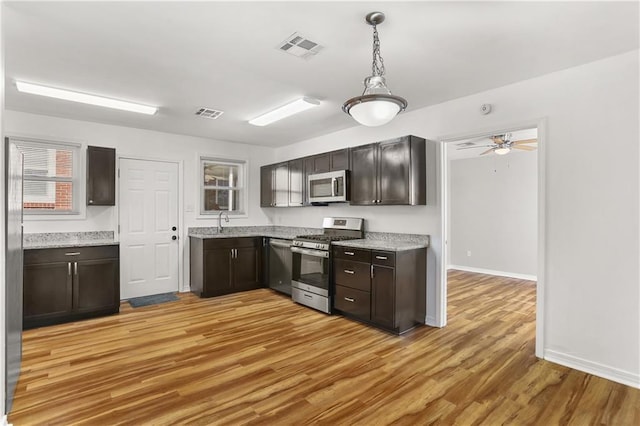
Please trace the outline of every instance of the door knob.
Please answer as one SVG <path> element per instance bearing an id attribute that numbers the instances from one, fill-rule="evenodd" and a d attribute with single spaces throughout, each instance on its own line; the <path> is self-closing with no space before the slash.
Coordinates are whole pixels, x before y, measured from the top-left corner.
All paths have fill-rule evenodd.
<path id="1" fill-rule="evenodd" d="M 177 227 L 173 226 L 172 229 L 172 231 L 176 231 L 177 229 Z"/>
<path id="2" fill-rule="evenodd" d="M 173 235 L 175 236 L 172 236 L 172 240 L 177 240 L 177 236 Z"/>

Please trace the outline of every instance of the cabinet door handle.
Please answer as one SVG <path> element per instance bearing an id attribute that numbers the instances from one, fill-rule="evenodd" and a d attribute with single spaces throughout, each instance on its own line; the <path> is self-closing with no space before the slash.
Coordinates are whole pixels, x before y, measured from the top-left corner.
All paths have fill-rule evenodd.
<path id="1" fill-rule="evenodd" d="M 347 297 L 344 297 L 344 300 L 352 303 L 355 302 L 355 299 Z"/>
<path id="2" fill-rule="evenodd" d="M 346 251 L 344 253 L 345 255 L 354 256 L 354 252 L 350 252 Z"/>
<path id="3" fill-rule="evenodd" d="M 71 262 L 68 262 L 68 274 L 70 277 L 72 273 L 71 268 Z"/>
<path id="4" fill-rule="evenodd" d="M 69 252 L 64 254 L 66 255 L 64 256 L 76 256 L 82 254 L 79 252 Z"/>
<path id="5" fill-rule="evenodd" d="M 344 271 L 345 273 L 353 275 L 355 272 L 353 270 L 349 270 L 345 269 Z"/>
<path id="6" fill-rule="evenodd" d="M 373 280 L 374 277 L 374 267 L 375 266 L 371 265 L 370 270 L 370 275 Z"/>
<path id="7" fill-rule="evenodd" d="M 376 259 L 381 260 L 387 260 L 387 257 L 385 256 L 376 256 Z"/>
<path id="8" fill-rule="evenodd" d="M 76 275 L 77 277 L 78 273 L 78 263 L 76 262 L 74 262 L 74 275 Z"/>

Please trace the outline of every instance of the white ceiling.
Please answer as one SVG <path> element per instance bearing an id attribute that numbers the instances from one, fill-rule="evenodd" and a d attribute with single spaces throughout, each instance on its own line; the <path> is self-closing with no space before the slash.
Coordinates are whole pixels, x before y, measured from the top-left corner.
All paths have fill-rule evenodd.
<path id="1" fill-rule="evenodd" d="M 3 27 L 6 50 L 6 108 L 16 110 L 204 137 L 272 146 L 280 146 L 357 125 L 339 108 L 346 99 L 361 94 L 363 78 L 370 74 L 372 30 L 364 21 L 365 14 L 377 9 L 388 17 L 379 29 L 389 88 L 409 101 L 408 111 L 632 50 L 638 48 L 638 2 L 275 2 L 3 2 Z M 15 88 L 15 79 L 159 106 L 159 113 L 151 117 L 18 93 Z M 320 99 L 322 106 L 266 127 L 254 127 L 246 121 L 303 95 Z M 275 46 L 296 31 L 325 47 L 318 55 L 306 61 L 279 51 Z M 195 117 L 194 113 L 202 106 L 225 111 L 217 121 Z"/>

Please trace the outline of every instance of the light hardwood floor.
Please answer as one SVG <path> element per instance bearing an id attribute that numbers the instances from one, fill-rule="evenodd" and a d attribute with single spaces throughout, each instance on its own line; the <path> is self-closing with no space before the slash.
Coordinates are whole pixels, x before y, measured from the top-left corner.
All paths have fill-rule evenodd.
<path id="1" fill-rule="evenodd" d="M 246 424 L 419 425 L 433 424 L 640 425 L 640 391 L 534 358 L 535 309 L 535 282 L 451 271 L 449 289 L 449 325 L 441 330 L 424 326 L 397 337 L 339 316 L 328 316 L 292 303 L 286 298 L 265 289 L 206 300 L 185 293 L 178 302 L 134 309 L 123 303 L 120 315 L 24 332 L 23 368 L 9 421 L 16 425 L 69 424 L 102 425 Z"/>

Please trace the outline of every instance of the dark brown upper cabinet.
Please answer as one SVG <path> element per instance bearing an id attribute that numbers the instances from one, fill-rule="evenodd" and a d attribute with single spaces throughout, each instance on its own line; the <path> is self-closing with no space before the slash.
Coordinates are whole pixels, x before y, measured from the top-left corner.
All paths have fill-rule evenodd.
<path id="1" fill-rule="evenodd" d="M 285 207 L 289 205 L 289 179 L 288 162 L 276 164 L 261 167 L 261 193 L 260 203 L 261 207 Z"/>
<path id="2" fill-rule="evenodd" d="M 308 173 L 308 174 L 323 173 L 331 171 L 349 169 L 349 148 L 338 150 L 316 155 L 308 158 L 313 159 L 312 167 Z"/>
<path id="3" fill-rule="evenodd" d="M 112 148 L 89 146 L 87 148 L 87 175 L 86 198 L 87 205 L 110 206 L 115 206 L 115 184 L 116 162 L 116 150 Z"/>
<path id="4" fill-rule="evenodd" d="M 351 205 L 426 205 L 426 167 L 425 140 L 414 136 L 407 136 L 382 142 L 351 148 L 351 166 L 350 170 L 351 200 Z"/>

